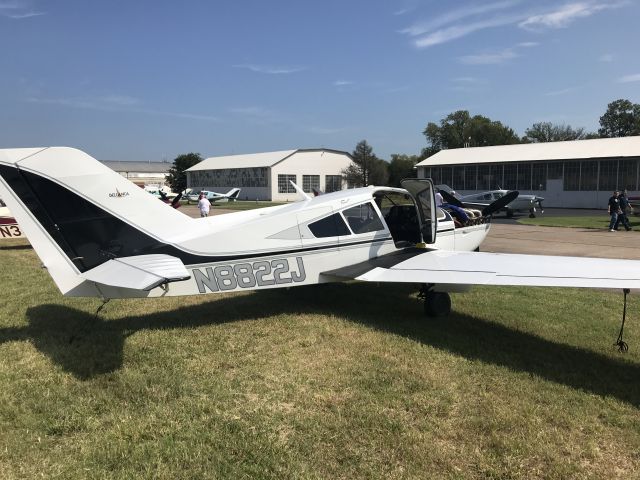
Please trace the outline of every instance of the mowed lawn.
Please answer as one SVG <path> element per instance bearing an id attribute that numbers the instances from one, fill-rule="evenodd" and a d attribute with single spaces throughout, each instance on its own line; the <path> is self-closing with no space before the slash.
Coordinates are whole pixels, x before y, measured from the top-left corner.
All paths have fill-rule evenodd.
<path id="1" fill-rule="evenodd" d="M 623 294 L 574 289 L 476 288 L 470 293 L 453 295 L 454 313 L 445 320 L 426 320 L 413 288 L 352 283 L 256 292 L 147 300 L 112 300 L 97 317 L 98 299 L 63 299 L 25 241 L 13 240 L 0 243 L 0 478 L 169 478 L 440 478 L 463 479 L 506 478 L 639 478 L 640 470 L 640 299 L 630 295 L 625 336 L 630 352 L 620 355 L 612 345 L 619 331 Z"/>

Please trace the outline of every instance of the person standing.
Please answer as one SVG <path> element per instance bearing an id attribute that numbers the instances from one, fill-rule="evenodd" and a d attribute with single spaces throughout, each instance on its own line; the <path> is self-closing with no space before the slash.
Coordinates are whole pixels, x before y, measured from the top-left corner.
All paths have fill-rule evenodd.
<path id="1" fill-rule="evenodd" d="M 620 213 L 619 213 L 614 229 L 618 230 L 619 225 L 621 222 L 624 226 L 626 231 L 632 230 L 628 219 L 628 215 L 631 211 L 631 207 L 628 200 L 627 195 L 627 190 L 625 189 L 619 196 Z"/>
<path id="2" fill-rule="evenodd" d="M 210 203 L 208 199 L 202 194 L 200 194 L 199 196 L 198 205 L 198 209 L 199 207 L 201 217 L 207 217 L 209 213 L 210 209 Z"/>
<path id="3" fill-rule="evenodd" d="M 442 206 L 444 202 L 443 197 L 439 190 L 436 190 L 435 195 L 436 205 L 437 207 L 441 207 Z"/>
<path id="4" fill-rule="evenodd" d="M 610 232 L 616 231 L 614 229 L 617 225 L 618 216 L 621 211 L 620 208 L 619 192 L 617 190 L 613 192 L 613 196 L 609 198 L 608 203 L 608 213 L 611 217 L 609 227 Z"/>

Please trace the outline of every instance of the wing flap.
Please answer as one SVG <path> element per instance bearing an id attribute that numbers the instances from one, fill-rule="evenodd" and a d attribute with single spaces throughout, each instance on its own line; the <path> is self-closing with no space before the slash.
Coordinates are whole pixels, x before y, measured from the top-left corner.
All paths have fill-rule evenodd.
<path id="1" fill-rule="evenodd" d="M 388 267 L 376 267 L 353 278 L 364 281 L 480 285 L 509 285 L 598 288 L 627 288 L 640 289 L 640 261 L 630 260 L 529 255 L 470 252 L 428 251 Z"/>
<path id="2" fill-rule="evenodd" d="M 164 283 L 185 280 L 191 277 L 181 260 L 172 256 L 160 254 L 153 254 L 118 258 L 110 260 L 82 274 L 83 278 L 103 285 L 148 291 Z"/>

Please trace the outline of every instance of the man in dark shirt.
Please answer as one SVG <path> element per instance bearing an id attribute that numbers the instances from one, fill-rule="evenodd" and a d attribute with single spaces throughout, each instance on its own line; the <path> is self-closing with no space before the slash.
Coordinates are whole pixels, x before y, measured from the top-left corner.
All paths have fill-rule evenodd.
<path id="1" fill-rule="evenodd" d="M 621 222 L 624 226 L 626 231 L 628 231 L 632 229 L 629 222 L 627 215 L 627 211 L 630 210 L 630 206 L 629 202 L 627 198 L 627 192 L 625 189 L 619 196 L 618 198 L 621 212 L 619 213 L 614 229 L 618 230 L 619 225 Z"/>
<path id="2" fill-rule="evenodd" d="M 615 231 L 614 229 L 617 225 L 618 216 L 621 211 L 620 208 L 619 192 L 614 190 L 612 197 L 609 198 L 608 205 L 608 213 L 610 214 L 611 218 L 609 226 L 609 231 L 611 232 Z"/>

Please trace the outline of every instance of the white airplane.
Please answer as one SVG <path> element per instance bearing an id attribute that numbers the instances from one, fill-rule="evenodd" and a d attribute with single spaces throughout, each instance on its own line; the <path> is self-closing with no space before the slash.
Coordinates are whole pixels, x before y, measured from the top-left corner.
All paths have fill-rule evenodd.
<path id="1" fill-rule="evenodd" d="M 20 238 L 24 236 L 20 228 L 15 219 L 11 214 L 5 203 L 0 198 L 0 240 L 4 239 L 13 238 Z"/>
<path id="2" fill-rule="evenodd" d="M 237 200 L 239 194 L 241 190 L 240 188 L 233 188 L 227 192 L 223 194 L 205 190 L 192 190 L 187 196 L 188 203 L 197 203 L 199 199 L 199 194 L 204 194 L 205 198 L 209 200 L 211 203 L 218 202 L 224 202 L 233 201 Z"/>
<path id="3" fill-rule="evenodd" d="M 542 202 L 545 198 L 534 195 L 525 195 L 519 194 L 516 199 L 510 202 L 501 209 L 509 219 L 514 216 L 512 215 L 517 212 L 528 212 L 530 218 L 535 218 L 538 207 L 541 213 L 544 213 Z M 456 198 L 465 206 L 469 208 L 477 208 L 481 209 L 501 198 L 510 192 L 509 190 L 500 189 L 468 195 Z M 450 194 L 454 191 L 446 185 L 438 185 L 437 187 L 440 191 L 444 191 Z"/>
<path id="4" fill-rule="evenodd" d="M 451 307 L 449 292 L 464 291 L 476 284 L 630 289 L 640 287 L 640 261 L 476 252 L 490 228 L 490 215 L 471 225 L 456 228 L 450 214 L 436 207 L 432 181 L 412 179 L 403 182 L 405 188 L 369 187 L 333 192 L 289 204 L 198 219 L 191 218 L 166 205 L 83 152 L 67 147 L 0 150 L 0 195 L 10 207 L 43 264 L 62 293 L 67 296 L 114 298 L 176 296 L 297 286 L 347 280 L 411 283 L 421 285 L 427 315 L 446 315 Z"/>

